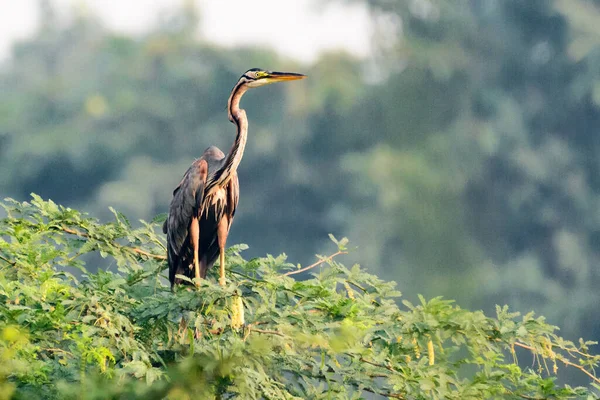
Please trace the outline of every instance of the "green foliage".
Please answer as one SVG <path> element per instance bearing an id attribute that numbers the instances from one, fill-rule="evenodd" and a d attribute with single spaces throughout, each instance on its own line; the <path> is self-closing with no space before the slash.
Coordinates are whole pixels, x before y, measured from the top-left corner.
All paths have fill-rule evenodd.
<path id="1" fill-rule="evenodd" d="M 348 268 L 327 256 L 311 266 L 312 278 L 298 281 L 291 276 L 300 270 L 281 256 L 244 260 L 239 254 L 246 246 L 233 246 L 228 253 L 228 286 L 220 287 L 212 276 L 196 289 L 186 285 L 171 292 L 162 272 L 165 268 L 163 240 L 154 233 L 160 222 L 133 227 L 121 213 L 114 211 L 115 220 L 104 225 L 84 214 L 34 196 L 30 204 L 7 199 L 3 205 L 8 216 L 0 221 L 0 399 L 72 398 L 83 399 L 149 398 L 358 399 L 374 394 L 401 399 L 461 399 L 514 398 L 537 399 L 598 398 L 593 389 L 600 388 L 593 372 L 600 358 L 589 353 L 590 342 L 573 343 L 559 337 L 544 318 L 509 312 L 507 307 L 498 307 L 495 318 L 463 309 L 442 298 L 397 304 L 396 283 L 383 281 L 356 266 Z M 590 376 L 589 388 L 557 384 L 557 373 L 566 367 Z M 232 303 L 242 296 L 247 324 L 239 329 L 232 328 Z M 333 239 L 340 254 L 346 251 L 347 239 Z M 103 267 L 93 274 L 85 266 L 93 262 Z M 518 363 L 517 355 L 528 362 Z"/>
<path id="2" fill-rule="evenodd" d="M 303 264 L 324 245 L 319 238 L 332 231 L 361 245 L 348 258 L 386 279 L 402 282 L 404 295 L 414 301 L 417 294 L 455 298 L 459 304 L 492 310 L 497 302 L 522 310 L 536 309 L 564 328 L 565 335 L 600 339 L 600 319 L 593 318 L 600 303 L 600 219 L 596 208 L 600 201 L 598 122 L 600 118 L 600 2 L 587 0 L 470 1 L 460 0 L 346 0 L 367 6 L 373 17 L 375 53 L 363 61 L 340 53 L 323 55 L 312 65 L 297 65 L 263 48 L 222 48 L 199 36 L 199 14 L 192 9 L 172 7 L 148 33 L 134 36 L 107 31 L 91 13 L 73 10 L 74 20 L 59 18 L 51 0 L 43 0 L 38 32 L 16 44 L 0 70 L 0 192 L 23 201 L 31 191 L 108 219 L 107 205 L 113 205 L 135 220 L 166 211 L 171 193 L 191 161 L 212 143 L 227 151 L 233 139 L 234 128 L 227 120 L 224 108 L 229 91 L 241 72 L 252 66 L 296 70 L 311 76 L 301 84 L 274 86 L 249 93 L 242 103 L 250 118 L 249 142 L 239 171 L 242 197 L 230 241 L 250 244 L 249 256 L 285 252 Z M 401 259 L 403 268 L 393 268 Z"/>

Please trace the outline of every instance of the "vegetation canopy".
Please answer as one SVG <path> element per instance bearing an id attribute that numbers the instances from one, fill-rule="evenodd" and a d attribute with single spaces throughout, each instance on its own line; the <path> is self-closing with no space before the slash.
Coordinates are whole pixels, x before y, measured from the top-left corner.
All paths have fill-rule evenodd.
<path id="1" fill-rule="evenodd" d="M 600 157 L 600 0 L 467 1 L 463 0 L 331 0 L 318 3 L 349 3 L 367 11 L 374 31 L 361 33 L 374 49 L 365 59 L 333 50 L 301 64 L 254 41 L 242 47 L 221 46 L 207 37 L 202 2 L 172 1 L 142 33 L 115 32 L 102 24 L 102 17 L 72 1 L 39 0 L 39 29 L 15 43 L 0 64 L 0 194 L 24 201 L 34 189 L 40 196 L 84 210 L 104 221 L 110 218 L 109 204 L 133 220 L 149 220 L 169 207 L 170 195 L 187 167 L 211 144 L 228 151 L 236 131 L 226 116 L 227 97 L 240 72 L 253 65 L 305 72 L 311 77 L 302 83 L 275 85 L 253 92 L 244 104 L 250 117 L 250 138 L 239 173 L 242 202 L 228 241 L 249 244 L 245 258 L 285 252 L 295 263 L 312 264 L 314 253 L 326 254 L 328 231 L 361 246 L 343 259 L 350 265 L 358 263 L 383 279 L 397 281 L 406 299 L 443 297 L 493 316 L 495 304 L 509 303 L 512 310 L 535 311 L 560 324 L 562 336 L 600 340 L 600 212 L 600 175 L 597 168 Z"/>
<path id="2" fill-rule="evenodd" d="M 536 399 L 597 398 L 600 380 L 593 373 L 600 359 L 588 351 L 589 342 L 572 343 L 554 334 L 557 329 L 531 313 L 523 316 L 498 306 L 495 318 L 462 309 L 443 298 L 421 299 L 418 304 L 396 301 L 400 295 L 393 282 L 385 282 L 355 266 L 348 268 L 336 261 L 333 256 L 346 252 L 347 240 L 334 240 L 338 251 L 303 269 L 287 262 L 285 255 L 244 260 L 239 253 L 246 247 L 241 244 L 228 249 L 228 286 L 222 287 L 216 283 L 216 271 L 196 289 L 186 285 L 171 292 L 163 272 L 166 268 L 164 240 L 155 233 L 164 216 L 133 229 L 126 217 L 113 209 L 115 220 L 104 225 L 86 215 L 34 195 L 31 202 L 4 201 L 7 217 L 0 221 L 0 399 L 73 398 L 173 398 L 330 399 L 334 398 L 459 399 L 513 398 Z M 590 381 L 589 387 L 574 387 L 557 383 L 557 374 L 570 368 Z M 236 329 L 232 304 L 242 298 L 247 325 Z M 313 277 L 296 281 L 294 274 L 308 270 Z M 96 273 L 86 268 L 86 262 L 102 266 Z"/>

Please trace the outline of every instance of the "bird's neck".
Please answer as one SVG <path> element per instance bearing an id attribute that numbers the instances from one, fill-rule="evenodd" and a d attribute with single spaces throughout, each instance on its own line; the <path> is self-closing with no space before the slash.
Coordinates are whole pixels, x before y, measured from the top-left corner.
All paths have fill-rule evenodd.
<path id="1" fill-rule="evenodd" d="M 237 129 L 237 134 L 234 142 L 222 166 L 215 175 L 215 180 L 217 185 L 223 185 L 228 182 L 232 175 L 236 172 L 244 152 L 247 138 L 248 128 L 248 122 L 245 111 L 246 110 L 240 109 L 239 105 L 241 98 L 248 88 L 244 83 L 240 83 L 233 89 L 228 101 L 228 114 L 230 121 L 236 125 Z"/>
<path id="2" fill-rule="evenodd" d="M 223 175 L 227 175 L 227 180 L 236 171 L 242 159 L 246 144 L 248 129 L 248 121 L 246 115 L 245 110 L 237 108 L 237 113 L 233 114 L 234 122 L 237 127 L 237 134 L 234 142 L 226 158 L 224 166 L 228 166 L 228 171 Z"/>

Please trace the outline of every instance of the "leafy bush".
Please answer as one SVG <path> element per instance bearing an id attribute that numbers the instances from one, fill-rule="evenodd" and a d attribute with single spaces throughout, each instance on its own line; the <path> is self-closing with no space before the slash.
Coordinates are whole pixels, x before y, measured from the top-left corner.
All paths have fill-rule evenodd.
<path id="1" fill-rule="evenodd" d="M 572 343 L 559 337 L 543 317 L 508 312 L 507 307 L 498 307 L 496 318 L 462 309 L 441 298 L 397 305 L 398 293 L 393 282 L 384 282 L 355 266 L 347 268 L 333 259 L 346 251 L 346 240 L 335 241 L 339 251 L 303 269 L 286 262 L 285 256 L 260 258 L 246 261 L 239 255 L 244 245 L 233 246 L 228 253 L 228 285 L 220 288 L 213 276 L 197 288 L 179 287 L 172 293 L 162 272 L 166 268 L 164 243 L 155 231 L 163 217 L 134 229 L 123 215 L 115 211 L 115 221 L 105 225 L 73 209 L 63 207 L 34 195 L 31 203 L 5 200 L 6 218 L 0 221 L 0 399 L 73 398 L 83 399 L 118 398 L 214 398 L 315 399 L 383 397 L 398 399 L 568 398 L 581 397 L 597 398 L 600 380 L 593 375 L 600 358 L 589 354 L 587 342 Z M 591 386 L 574 388 L 556 383 L 556 374 L 563 365 L 589 376 Z M 242 296 L 247 324 L 236 330 L 232 304 Z M 535 365 L 522 368 L 517 359 L 517 352 L 532 352 Z M 310 269 L 314 277 L 300 281 L 292 275 Z M 85 263 L 103 265 L 96 273 L 87 269 Z"/>

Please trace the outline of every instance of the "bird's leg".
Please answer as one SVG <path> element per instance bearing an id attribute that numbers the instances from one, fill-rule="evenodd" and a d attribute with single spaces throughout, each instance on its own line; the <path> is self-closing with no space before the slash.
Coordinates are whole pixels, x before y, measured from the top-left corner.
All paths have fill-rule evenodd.
<path id="1" fill-rule="evenodd" d="M 220 274 L 219 283 L 221 286 L 225 286 L 226 282 L 225 277 L 225 253 L 224 248 L 220 248 Z"/>
<path id="2" fill-rule="evenodd" d="M 219 282 L 221 286 L 225 286 L 225 247 L 228 234 L 229 222 L 227 217 L 223 216 L 220 220 L 218 224 L 217 232 L 218 242 L 220 254 L 220 277 Z"/>
<path id="3" fill-rule="evenodd" d="M 199 248 L 199 222 L 197 217 L 193 217 L 190 229 L 191 239 L 193 247 L 194 254 L 194 258 L 193 263 L 195 271 L 196 286 L 199 286 L 200 278 L 201 278 L 200 274 L 199 255 L 198 256 Z"/>

